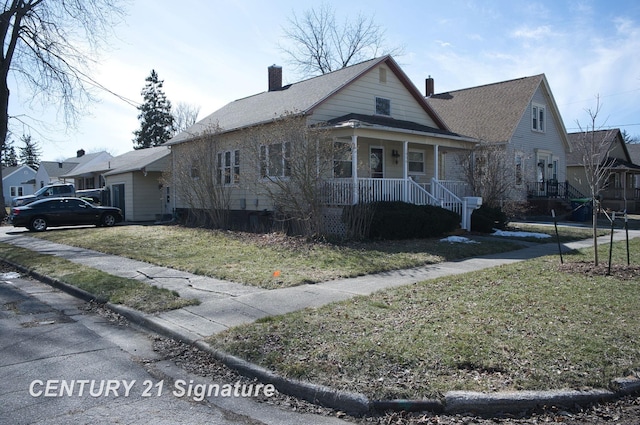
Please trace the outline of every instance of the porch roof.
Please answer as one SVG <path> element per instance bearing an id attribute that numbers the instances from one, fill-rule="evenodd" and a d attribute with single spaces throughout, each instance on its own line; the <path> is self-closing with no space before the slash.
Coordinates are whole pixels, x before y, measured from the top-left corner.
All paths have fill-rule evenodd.
<path id="1" fill-rule="evenodd" d="M 426 136 L 445 138 L 461 141 L 478 143 L 478 140 L 449 131 L 409 121 L 395 119 L 391 117 L 351 113 L 346 115 L 329 120 L 327 124 L 334 128 L 338 128 L 348 126 L 355 128 L 366 128 L 384 130 L 397 130 L 405 133 L 420 134 Z"/>

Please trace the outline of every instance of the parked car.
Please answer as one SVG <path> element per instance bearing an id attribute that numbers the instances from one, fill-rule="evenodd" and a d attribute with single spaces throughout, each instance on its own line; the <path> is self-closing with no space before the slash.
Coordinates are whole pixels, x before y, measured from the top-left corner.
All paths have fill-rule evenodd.
<path id="1" fill-rule="evenodd" d="M 45 231 L 48 227 L 82 225 L 112 226 L 124 219 L 119 208 L 93 205 L 85 200 L 73 197 L 64 197 L 62 198 L 49 198 L 35 201 L 27 205 L 12 208 L 9 220 L 14 227 L 25 227 L 33 231 Z"/>
<path id="2" fill-rule="evenodd" d="M 53 184 L 44 186 L 33 194 L 17 197 L 12 199 L 11 206 L 19 206 L 26 205 L 37 200 L 49 197 L 59 197 L 76 196 L 75 187 L 73 184 L 67 183 L 62 183 L 58 184 Z"/>

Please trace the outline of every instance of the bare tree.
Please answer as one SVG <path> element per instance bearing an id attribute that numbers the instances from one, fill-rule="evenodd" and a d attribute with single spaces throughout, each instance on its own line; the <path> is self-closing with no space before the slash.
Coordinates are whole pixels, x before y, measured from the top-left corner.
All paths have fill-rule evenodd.
<path id="1" fill-rule="evenodd" d="M 220 132 L 218 128 L 212 128 L 201 135 L 195 140 L 172 147 L 172 159 L 173 163 L 170 171 L 165 172 L 162 178 L 164 184 L 175 187 L 176 196 L 188 207 L 189 215 L 186 219 L 188 224 L 204 227 L 223 228 L 228 228 L 232 183 L 239 178 L 239 171 L 232 167 L 228 169 L 220 162 L 224 159 L 218 157 L 222 149 Z"/>
<path id="2" fill-rule="evenodd" d="M 270 199 L 276 211 L 278 219 L 289 223 L 295 232 L 310 237 L 317 237 L 323 233 L 323 197 L 324 181 L 333 175 L 334 160 L 337 149 L 345 149 L 345 144 L 334 144 L 327 130 L 321 126 L 308 127 L 304 116 L 294 113 L 288 113 L 252 132 L 248 139 L 248 161 L 258 161 L 254 168 L 259 170 L 257 190 Z"/>
<path id="3" fill-rule="evenodd" d="M 200 107 L 188 104 L 189 103 L 180 102 L 173 108 L 172 112 L 174 120 L 175 135 L 186 130 L 190 127 L 197 122 L 198 116 L 200 111 Z"/>
<path id="4" fill-rule="evenodd" d="M 595 109 L 587 109 L 590 119 L 589 124 L 584 128 L 577 122 L 578 127 L 580 128 L 581 136 L 574 145 L 574 149 L 581 155 L 581 162 L 585 172 L 586 181 L 590 191 L 590 195 L 592 199 L 592 219 L 594 250 L 594 262 L 597 267 L 599 264 L 597 239 L 598 235 L 598 225 L 599 197 L 607 182 L 611 174 L 610 162 L 608 160 L 610 151 L 612 147 L 611 137 L 613 130 L 604 132 L 600 131 L 601 128 L 596 128 L 596 121 L 601 110 L 601 106 L 598 95 L 596 98 L 596 105 Z"/>
<path id="5" fill-rule="evenodd" d="M 359 14 L 352 20 L 346 19 L 342 22 L 338 22 L 335 11 L 329 4 L 323 3 L 317 8 L 306 10 L 300 18 L 294 13 L 292 18 L 288 19 L 288 27 L 284 28 L 284 38 L 290 42 L 280 48 L 290 57 L 290 63 L 296 67 L 301 74 L 308 76 L 328 73 L 383 54 L 401 55 L 404 50 L 400 47 L 384 50 L 385 32 L 383 28 L 374 22 L 373 18 Z"/>
<path id="6" fill-rule="evenodd" d="M 89 87 L 95 84 L 88 75 L 88 71 L 97 52 L 106 40 L 106 36 L 125 13 L 117 0 L 12 0 L 4 2 L 4 7 L 0 15 L 0 32 L 3 37 L 3 47 L 0 65 L 0 147 L 4 149 L 9 127 L 9 75 L 32 89 L 35 96 L 50 104 L 59 104 L 65 124 L 72 125 L 76 121 L 86 102 L 93 100 Z M 3 198 L 0 216 L 5 214 Z M 0 181 L 0 194 L 2 189 Z"/>
<path id="7" fill-rule="evenodd" d="M 462 153 L 457 157 L 463 171 L 465 180 L 469 185 L 474 195 L 482 197 L 484 206 L 492 207 L 500 207 L 509 193 L 515 182 L 514 167 L 514 160 L 511 154 L 511 150 L 503 143 L 480 142 L 473 150 Z"/>

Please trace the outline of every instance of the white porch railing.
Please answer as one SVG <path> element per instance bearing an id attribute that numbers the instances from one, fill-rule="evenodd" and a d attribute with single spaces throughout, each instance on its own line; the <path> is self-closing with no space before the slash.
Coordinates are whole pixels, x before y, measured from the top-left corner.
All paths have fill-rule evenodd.
<path id="1" fill-rule="evenodd" d="M 363 203 L 379 201 L 402 201 L 422 205 L 437 205 L 461 214 L 462 208 L 462 200 L 451 190 L 439 181 L 434 179 L 428 186 L 421 185 L 410 179 L 394 179 L 361 178 L 357 180 L 357 202 Z M 355 203 L 353 187 L 354 183 L 353 179 L 332 179 L 325 183 L 323 196 L 327 205 L 349 205 Z"/>
<path id="2" fill-rule="evenodd" d="M 357 181 L 357 199 L 354 198 L 354 179 L 333 179 L 325 182 L 323 188 L 323 196 L 327 205 L 336 206 L 350 205 L 356 203 L 365 203 L 379 201 L 401 201 L 421 205 L 435 205 L 455 212 L 461 216 L 463 229 L 470 230 L 470 218 L 474 207 L 470 206 L 471 202 L 477 202 L 478 198 L 466 198 L 463 191 L 459 197 L 453 190 L 465 190 L 465 183 L 455 184 L 452 180 L 444 183 L 433 178 L 431 183 L 426 185 L 417 183 L 411 179 L 393 179 L 361 178 Z"/>

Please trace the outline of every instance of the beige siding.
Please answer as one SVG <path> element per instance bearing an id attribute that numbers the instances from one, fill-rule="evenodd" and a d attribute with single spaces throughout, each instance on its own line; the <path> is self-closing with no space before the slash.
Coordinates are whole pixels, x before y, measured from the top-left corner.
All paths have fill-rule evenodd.
<path id="1" fill-rule="evenodd" d="M 130 191 L 132 192 L 133 208 L 130 210 L 131 214 L 126 218 L 130 221 L 152 221 L 156 219 L 157 215 L 161 214 L 163 210 L 162 199 L 162 192 L 159 186 L 159 181 L 161 174 L 157 172 L 148 172 L 146 176 L 140 171 L 132 173 L 133 184 Z"/>
<path id="2" fill-rule="evenodd" d="M 391 116 L 396 119 L 410 121 L 429 126 L 438 127 L 431 118 L 391 70 L 382 65 L 373 69 L 356 81 L 328 99 L 313 112 L 312 122 L 321 122 L 352 113 L 375 115 L 375 100 L 377 96 L 391 100 Z M 386 69 L 386 82 L 380 82 L 380 68 Z"/>

